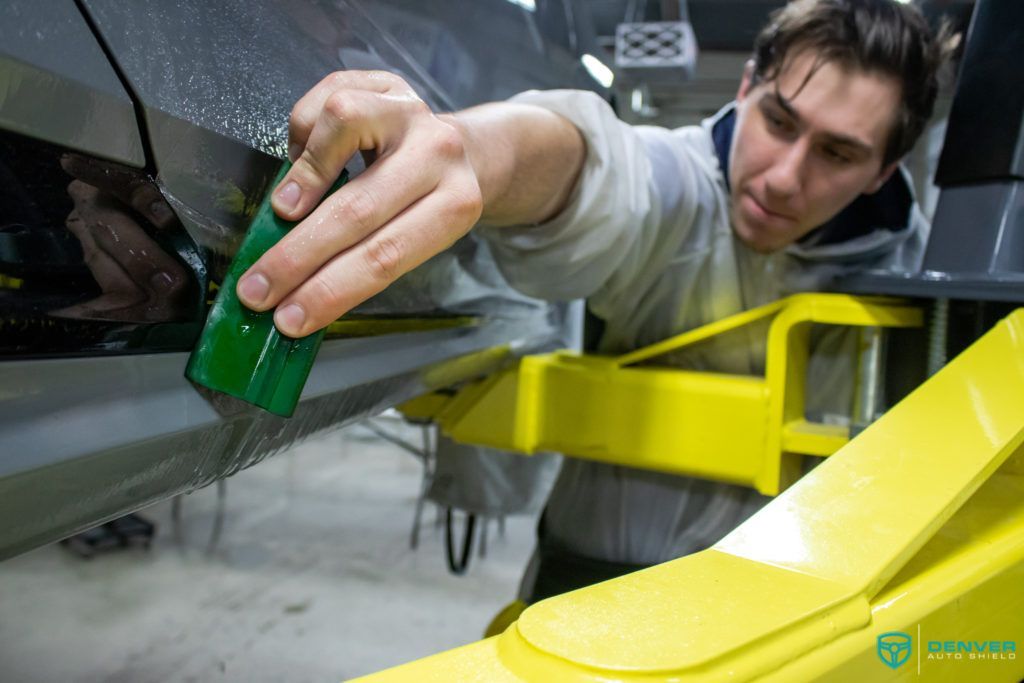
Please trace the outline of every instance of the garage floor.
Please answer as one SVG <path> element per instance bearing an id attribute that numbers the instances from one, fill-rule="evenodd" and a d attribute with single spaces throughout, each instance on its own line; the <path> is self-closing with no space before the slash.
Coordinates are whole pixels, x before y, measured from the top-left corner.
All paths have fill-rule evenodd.
<path id="1" fill-rule="evenodd" d="M 443 528 L 436 526 L 433 505 L 426 509 L 419 550 L 409 550 L 409 534 L 422 472 L 416 458 L 354 426 L 311 441 L 228 479 L 224 532 L 212 553 L 207 548 L 215 516 L 216 492 L 213 486 L 183 498 L 180 532 L 176 539 L 169 501 L 142 513 L 159 526 L 152 549 L 124 549 L 84 560 L 55 545 L 0 563 L 0 680 L 24 683 L 58 681 L 148 683 L 179 681 L 334 681 L 364 674 L 478 639 L 491 617 L 515 596 L 520 573 L 532 548 L 535 518 L 510 518 L 503 538 L 490 523 L 486 558 L 475 556 L 465 577 L 451 576 L 444 561 Z M 419 439 L 416 428 L 399 426 L 406 439 Z"/>

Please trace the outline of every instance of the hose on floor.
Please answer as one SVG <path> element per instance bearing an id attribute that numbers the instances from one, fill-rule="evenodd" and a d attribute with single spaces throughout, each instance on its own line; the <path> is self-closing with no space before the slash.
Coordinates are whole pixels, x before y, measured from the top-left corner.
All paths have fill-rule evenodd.
<path id="1" fill-rule="evenodd" d="M 475 527 L 476 515 L 472 513 L 467 513 L 465 526 L 463 533 L 461 556 L 456 558 L 454 538 L 454 510 L 449 506 L 446 510 L 446 553 L 449 570 L 456 575 L 463 575 L 468 568 L 472 552 L 473 534 Z"/>

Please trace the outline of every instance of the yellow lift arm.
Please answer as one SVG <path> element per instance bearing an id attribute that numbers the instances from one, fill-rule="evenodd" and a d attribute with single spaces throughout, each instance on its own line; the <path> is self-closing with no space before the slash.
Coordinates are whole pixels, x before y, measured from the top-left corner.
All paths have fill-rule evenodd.
<path id="1" fill-rule="evenodd" d="M 804 418 L 804 381 L 812 323 L 869 327 L 913 327 L 922 324 L 920 310 L 891 299 L 857 297 L 835 294 L 801 294 L 726 318 L 621 356 L 581 355 L 567 351 L 524 357 L 518 364 L 450 395 L 432 394 L 400 406 L 408 417 L 435 419 L 443 431 L 457 441 L 529 454 L 550 449 L 578 457 L 747 485 L 773 496 L 800 477 L 801 455 L 829 456 L 848 441 L 848 427 L 811 423 Z M 764 377 L 692 371 L 638 364 L 770 318 Z"/>
<path id="2" fill-rule="evenodd" d="M 367 683 L 454 681 L 815 681 L 1017 681 L 1024 677 L 1024 653 L 1016 652 L 1024 636 L 1024 309 L 1020 308 L 835 454 L 709 550 L 538 603 L 528 609 L 502 635 L 361 679 Z M 893 637 L 910 646 L 887 650 Z"/>

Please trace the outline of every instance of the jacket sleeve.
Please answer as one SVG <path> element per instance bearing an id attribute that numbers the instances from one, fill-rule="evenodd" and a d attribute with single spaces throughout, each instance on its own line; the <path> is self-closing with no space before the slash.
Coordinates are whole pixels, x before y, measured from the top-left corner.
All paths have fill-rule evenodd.
<path id="1" fill-rule="evenodd" d="M 698 196 L 698 164 L 673 144 L 670 130 L 633 126 L 621 122 L 603 99 L 588 91 L 531 91 L 515 96 L 511 101 L 541 106 L 568 118 L 581 132 L 588 148 L 583 170 L 563 212 L 543 224 L 503 227 L 480 226 L 479 231 L 491 244 L 501 270 L 512 286 L 531 296 L 552 300 L 591 298 L 622 302 L 624 292 L 643 289 L 642 281 L 670 259 L 693 223 L 694 203 L 686 198 Z"/>

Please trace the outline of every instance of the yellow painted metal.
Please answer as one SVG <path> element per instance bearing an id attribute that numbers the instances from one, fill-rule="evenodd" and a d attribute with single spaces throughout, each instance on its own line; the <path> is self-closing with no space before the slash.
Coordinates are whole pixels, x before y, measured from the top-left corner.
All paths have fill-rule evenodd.
<path id="1" fill-rule="evenodd" d="M 0 273 L 0 289 L 20 289 L 25 281 L 18 278 Z"/>
<path id="2" fill-rule="evenodd" d="M 571 681 L 872 681 L 895 680 L 956 681 L 1018 681 L 1024 673 L 1024 574 L 1024 400 L 1024 308 L 1004 320 L 856 438 L 711 549 L 533 605 L 502 636 L 371 677 L 365 681 L 482 680 Z M 899 669 L 888 668 L 876 654 L 876 637 L 894 629 L 912 637 L 914 657 Z M 999 643 L 1000 659 L 935 659 L 932 644 L 941 650 L 958 642 Z"/>
<path id="3" fill-rule="evenodd" d="M 764 680 L 777 682 L 822 680 L 853 683 L 889 679 L 960 682 L 967 681 L 1020 681 L 1024 674 L 1024 616 L 1024 477 L 1006 474 L 1001 467 L 871 601 L 871 626 L 844 634 L 779 668 Z M 962 653 L 962 659 L 938 659 L 936 653 L 929 652 L 928 642 L 940 646 L 957 640 L 986 642 L 1014 640 L 1014 659 L 1004 652 L 996 659 L 978 659 Z M 911 660 L 897 672 L 888 671 L 879 661 L 875 648 L 877 635 L 894 631 L 905 632 L 915 640 Z"/>
<path id="4" fill-rule="evenodd" d="M 818 295 L 800 295 L 787 299 L 783 299 L 718 320 L 646 347 L 632 351 L 617 358 L 617 365 L 624 366 L 634 365 L 698 343 L 714 337 L 766 319 L 780 312 L 789 304 L 809 296 L 835 296 L 833 295 Z"/>
<path id="5" fill-rule="evenodd" d="M 378 336 L 392 334 L 429 331 L 443 329 L 473 327 L 479 325 L 480 319 L 472 316 L 432 317 L 408 317 L 410 318 L 368 316 L 362 317 L 349 315 L 328 325 L 325 332 L 328 337 L 359 337 Z"/>
<path id="6" fill-rule="evenodd" d="M 799 477 L 801 455 L 828 456 L 849 440 L 846 428 L 809 423 L 804 417 L 804 389 L 809 330 L 812 324 L 894 327 L 919 326 L 921 311 L 897 301 L 832 294 L 801 294 L 733 316 L 621 356 L 578 355 L 567 351 L 523 358 L 518 365 L 466 387 L 453 396 L 416 399 L 402 407 L 408 416 L 433 417 L 447 434 L 458 441 L 530 454 L 539 451 L 557 451 L 588 459 L 753 486 L 764 494 L 775 495 Z M 770 320 L 765 377 L 687 371 L 641 363 L 766 319 Z"/>
<path id="7" fill-rule="evenodd" d="M 848 428 L 840 425 L 830 425 L 810 422 L 805 420 L 795 420 L 784 425 L 782 431 L 782 449 L 786 452 L 800 453 L 819 456 L 829 456 L 848 442 Z"/>
<path id="8" fill-rule="evenodd" d="M 767 405 L 763 379 L 650 369 L 617 369 L 610 359 L 554 354 L 525 358 L 517 368 L 493 377 L 456 395 L 435 417 L 445 430 L 460 441 L 531 453 L 541 449 L 571 452 L 576 456 L 611 462 L 628 461 L 633 466 L 714 476 L 744 484 L 757 469 L 765 437 L 764 421 Z M 729 426 L 748 423 L 752 428 L 739 431 Z M 700 415 L 700 422 L 691 425 L 686 416 Z M 482 419 L 489 415 L 508 415 L 504 420 Z M 717 460 L 700 457 L 710 452 L 720 454 Z"/>
<path id="9" fill-rule="evenodd" d="M 797 450 L 790 452 L 783 448 L 783 433 L 787 430 L 806 433 L 804 416 L 806 371 L 811 323 L 868 327 L 905 327 L 921 325 L 920 310 L 892 304 L 886 305 L 882 299 L 823 294 L 802 294 L 785 300 L 786 304 L 773 320 L 769 330 L 765 378 L 774 399 L 770 403 L 767 419 L 769 426 L 762 469 L 755 475 L 754 486 L 763 493 L 774 494 L 799 478 L 800 462 L 794 455 L 804 452 Z M 805 440 L 798 440 L 790 445 L 804 444 Z M 809 455 L 824 455 L 818 451 Z"/>

